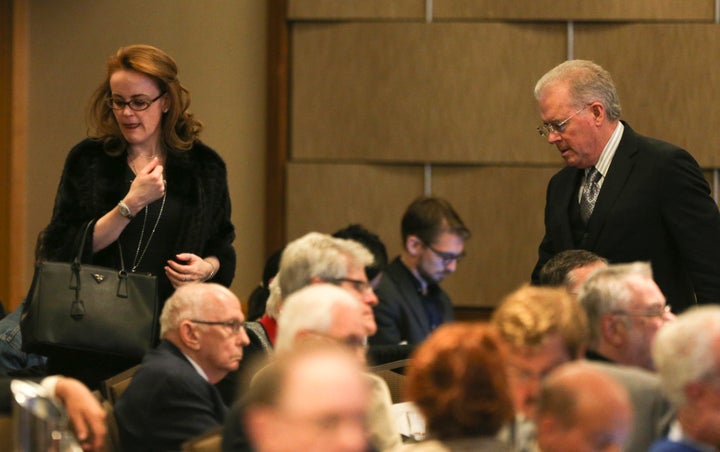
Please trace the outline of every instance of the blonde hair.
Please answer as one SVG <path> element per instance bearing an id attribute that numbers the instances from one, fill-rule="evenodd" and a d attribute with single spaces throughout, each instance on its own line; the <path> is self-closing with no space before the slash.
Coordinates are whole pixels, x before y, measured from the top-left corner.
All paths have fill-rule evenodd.
<path id="1" fill-rule="evenodd" d="M 581 356 L 587 343 L 588 333 L 588 323 L 586 315 L 580 304 L 563 288 L 523 286 L 505 297 L 492 315 L 491 322 L 497 329 L 502 339 L 511 346 L 519 349 L 528 347 L 532 348 L 542 345 L 549 335 L 560 334 L 569 356 L 573 359 Z"/>

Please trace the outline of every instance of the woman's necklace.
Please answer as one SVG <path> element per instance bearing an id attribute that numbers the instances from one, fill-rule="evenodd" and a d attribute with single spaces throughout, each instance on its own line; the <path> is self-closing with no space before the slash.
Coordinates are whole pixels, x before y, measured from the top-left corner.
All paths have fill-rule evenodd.
<path id="1" fill-rule="evenodd" d="M 131 272 L 136 272 L 138 266 L 139 266 L 143 259 L 156 230 L 163 212 L 167 194 L 167 185 L 166 185 L 158 215 L 148 238 L 144 248 L 142 248 L 142 244 L 146 228 L 148 216 L 148 205 L 145 206 L 144 211 L 144 217 L 137 248 L 131 269 Z M 135 175 L 138 174 L 133 163 L 134 162 L 129 162 L 132 170 Z M 151 159 L 155 157 L 156 154 L 152 154 Z"/>
<path id="2" fill-rule="evenodd" d="M 141 249 L 146 227 L 148 215 L 148 206 L 145 206 L 144 211 L 144 218 L 139 240 L 131 270 L 134 273 L 142 261 L 156 230 L 163 212 L 167 194 L 167 189 L 163 195 L 162 201 L 158 215 L 141 254 Z"/>

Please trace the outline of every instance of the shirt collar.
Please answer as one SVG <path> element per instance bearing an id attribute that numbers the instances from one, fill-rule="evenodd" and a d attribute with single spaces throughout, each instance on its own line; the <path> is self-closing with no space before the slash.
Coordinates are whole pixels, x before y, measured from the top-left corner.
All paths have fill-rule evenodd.
<path id="1" fill-rule="evenodd" d="M 205 379 L 205 380 L 209 382 L 209 380 L 206 374 L 200 366 L 191 358 L 188 355 L 184 353 L 183 354 L 185 357 L 190 363 L 201 377 Z"/>
<path id="2" fill-rule="evenodd" d="M 704 443 L 698 442 L 687 436 L 682 429 L 682 427 L 676 419 L 671 425 L 668 435 L 668 439 L 672 441 L 689 445 L 701 452 L 716 452 L 717 450 L 714 446 Z"/>
<path id="3" fill-rule="evenodd" d="M 611 136 L 600 155 L 599 159 L 594 166 L 603 177 L 604 178 L 606 176 L 615 153 L 618 147 L 623 134 L 624 128 L 622 122 L 618 121 L 617 125 Z M 586 168 L 586 175 L 588 170 Z"/>

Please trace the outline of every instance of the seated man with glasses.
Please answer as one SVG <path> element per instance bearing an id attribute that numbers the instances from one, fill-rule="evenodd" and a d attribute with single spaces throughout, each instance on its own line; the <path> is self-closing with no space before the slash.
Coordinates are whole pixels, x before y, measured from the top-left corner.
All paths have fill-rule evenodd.
<path id="1" fill-rule="evenodd" d="M 580 288 L 578 299 L 585 309 L 588 316 L 590 335 L 590 341 L 586 356 L 590 360 L 602 361 L 643 368 L 650 371 L 655 371 L 650 351 L 657 331 L 666 323 L 675 319 L 662 293 L 653 279 L 650 264 L 642 262 L 628 264 L 615 264 L 598 270 L 589 277 Z"/>
<path id="2" fill-rule="evenodd" d="M 420 197 L 410 204 L 403 216 L 401 224 L 403 247 L 401 254 L 388 265 L 376 290 L 379 303 L 374 309 L 378 332 L 369 339 L 371 344 L 416 344 L 421 342 L 435 329 L 443 323 L 454 319 L 452 303 L 447 294 L 440 288 L 439 283 L 447 276 L 455 271 L 459 262 L 464 256 L 464 244 L 471 234 L 448 201 L 435 197 Z"/>
<path id="3" fill-rule="evenodd" d="M 129 451 L 178 451 L 183 442 L 223 423 L 227 410 L 217 389 L 213 386 L 229 372 L 237 369 L 243 354 L 243 347 L 249 343 L 243 324 L 244 319 L 239 300 L 229 289 L 214 283 L 192 283 L 178 288 L 165 304 L 160 318 L 161 342 L 157 348 L 148 352 L 127 389 L 114 407 L 123 449 Z"/>

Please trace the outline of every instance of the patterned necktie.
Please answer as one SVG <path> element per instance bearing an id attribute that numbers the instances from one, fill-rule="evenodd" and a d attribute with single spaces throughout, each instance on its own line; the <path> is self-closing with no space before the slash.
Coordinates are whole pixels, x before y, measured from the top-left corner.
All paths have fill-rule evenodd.
<path id="1" fill-rule="evenodd" d="M 586 225 L 593 211 L 600 189 L 598 183 L 602 175 L 599 172 L 595 167 L 592 167 L 586 176 L 586 180 L 580 203 L 580 214 L 583 221 Z"/>

